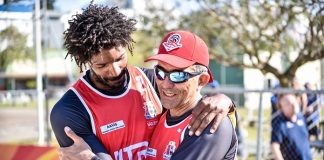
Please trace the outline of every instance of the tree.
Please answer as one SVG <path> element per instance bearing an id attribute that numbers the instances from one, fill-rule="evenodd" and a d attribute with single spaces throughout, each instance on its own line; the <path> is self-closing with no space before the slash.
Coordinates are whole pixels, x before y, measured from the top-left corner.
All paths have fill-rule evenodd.
<path id="1" fill-rule="evenodd" d="M 20 59 L 25 59 L 27 58 L 34 59 L 34 57 L 32 53 L 32 49 L 26 46 L 27 36 L 21 34 L 14 26 L 10 26 L 0 32 L 0 68 L 4 70 L 5 70 L 7 66 L 15 60 Z"/>
<path id="2" fill-rule="evenodd" d="M 273 1 L 267 0 L 259 1 L 241 0 L 237 1 L 211 0 L 195 0 L 200 7 L 199 9 L 193 10 L 188 14 L 183 15 L 179 20 L 179 28 L 188 29 L 195 32 L 207 42 L 210 50 L 211 57 L 220 63 L 243 68 L 252 68 L 260 70 L 264 74 L 270 73 L 277 77 L 282 86 L 288 86 L 289 81 L 295 77 L 297 69 L 306 63 L 320 59 L 324 57 L 324 2 L 319 0 L 310 1 L 308 0 L 288 1 L 284 0 Z M 283 61 L 283 65 L 275 65 L 273 62 L 275 57 L 279 56 Z M 250 62 L 243 61 L 244 57 L 248 57 Z M 168 15 L 166 13 L 161 15 Z"/>
<path id="3" fill-rule="evenodd" d="M 159 42 L 156 41 L 155 37 L 150 36 L 148 33 L 149 32 L 141 31 L 136 31 L 132 36 L 136 43 L 134 44 L 133 55 L 129 55 L 128 62 L 133 65 L 136 66 L 147 66 L 148 68 L 149 64 L 148 63 L 144 63 L 143 59 L 145 59 L 149 56 L 152 55 L 153 50 L 154 50 L 153 48 L 157 46 Z"/>
<path id="4" fill-rule="evenodd" d="M 218 61 L 225 62 L 233 66 L 248 68 L 254 68 L 259 70 L 264 74 L 271 73 L 278 78 L 282 86 L 288 86 L 288 82 L 295 77 L 297 69 L 308 62 L 317 60 L 324 57 L 324 3 L 319 1 L 307 1 L 309 0 L 291 1 L 282 0 L 276 1 L 256 1 L 242 0 L 235 4 L 233 1 L 211 2 L 206 0 L 204 1 L 199 1 L 201 7 L 205 10 L 208 17 L 214 19 L 215 25 L 211 24 L 211 29 L 215 30 L 220 38 L 216 38 L 216 47 L 212 53 Z M 278 55 L 284 60 L 285 64 L 281 66 L 276 66 L 271 63 L 272 58 L 276 55 Z M 246 63 L 236 57 L 241 57 L 246 54 L 251 63 Z"/>
<path id="5" fill-rule="evenodd" d="M 175 8 L 169 9 L 162 5 L 160 5 L 157 8 L 154 3 L 149 0 L 145 0 L 146 7 L 144 12 L 137 15 L 138 17 L 137 19 L 140 26 L 139 30 L 134 33 L 133 37 L 136 42 L 134 46 L 134 56 L 128 60 L 132 65 L 138 65 L 142 66 L 149 65 L 149 63 L 144 63 L 143 60 L 152 55 L 154 51 L 158 48 L 161 41 L 164 35 L 169 31 L 173 29 L 178 26 L 176 17 L 172 14 L 170 14 Z"/>

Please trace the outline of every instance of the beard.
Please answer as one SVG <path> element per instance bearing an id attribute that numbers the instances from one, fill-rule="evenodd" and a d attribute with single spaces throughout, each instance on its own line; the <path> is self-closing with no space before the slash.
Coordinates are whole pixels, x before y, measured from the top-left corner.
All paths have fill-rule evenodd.
<path id="1" fill-rule="evenodd" d="M 125 83 L 126 79 L 126 67 L 125 67 L 120 74 L 116 77 L 107 77 L 99 76 L 99 75 L 95 73 L 93 69 L 91 69 L 91 71 L 94 77 L 95 82 L 96 82 L 105 87 L 112 90 L 118 90 L 122 88 L 123 88 L 123 84 Z"/>

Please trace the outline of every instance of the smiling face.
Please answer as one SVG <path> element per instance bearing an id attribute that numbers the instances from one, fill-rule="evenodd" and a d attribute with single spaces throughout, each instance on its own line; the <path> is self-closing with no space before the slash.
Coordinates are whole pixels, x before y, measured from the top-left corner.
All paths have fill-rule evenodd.
<path id="1" fill-rule="evenodd" d="M 160 95 L 160 97 L 162 104 L 166 109 L 170 109 L 171 116 L 179 116 L 194 107 L 198 100 L 200 96 L 200 91 L 202 87 L 208 83 L 209 77 L 208 73 L 205 72 L 193 77 L 182 83 L 174 83 L 170 81 L 169 77 L 167 77 L 163 80 L 156 78 L 156 81 Z M 177 68 L 173 66 L 163 62 L 159 61 L 158 66 L 164 70 L 168 72 L 176 70 L 182 70 L 188 72 L 196 72 L 195 67 L 192 66 L 187 68 Z"/>
<path id="2" fill-rule="evenodd" d="M 127 54 L 125 48 L 121 46 L 109 49 L 103 49 L 99 54 L 92 56 L 92 57 L 89 63 L 90 63 L 91 71 L 91 79 L 97 88 L 104 90 L 121 88 L 124 83 L 126 79 Z"/>

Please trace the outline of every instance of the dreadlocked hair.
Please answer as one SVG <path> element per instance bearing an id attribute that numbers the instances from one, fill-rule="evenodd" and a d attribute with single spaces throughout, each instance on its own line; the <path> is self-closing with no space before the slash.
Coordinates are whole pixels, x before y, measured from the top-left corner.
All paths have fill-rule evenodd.
<path id="1" fill-rule="evenodd" d="M 135 42 L 131 37 L 131 33 L 136 30 L 135 28 L 136 20 L 132 19 L 127 19 L 127 17 L 118 11 L 118 7 L 114 7 L 110 8 L 105 6 L 93 4 L 92 5 L 92 1 L 89 6 L 85 9 L 83 9 L 83 13 L 72 16 L 72 20 L 68 20 L 70 27 L 64 31 L 64 46 L 67 50 L 66 58 L 70 55 L 71 59 L 75 59 L 76 63 L 82 72 L 82 67 L 85 67 L 86 63 L 90 60 L 93 55 L 100 53 L 102 49 L 109 49 L 120 46 L 127 47 L 132 56 L 133 54 L 133 45 Z"/>

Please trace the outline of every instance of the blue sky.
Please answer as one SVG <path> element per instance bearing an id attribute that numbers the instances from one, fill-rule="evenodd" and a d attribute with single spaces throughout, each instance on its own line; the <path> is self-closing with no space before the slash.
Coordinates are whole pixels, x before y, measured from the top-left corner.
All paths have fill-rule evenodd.
<path id="1" fill-rule="evenodd" d="M 56 0 L 54 4 L 54 8 L 60 11 L 67 11 L 71 10 L 80 9 L 86 6 L 90 3 L 91 0 L 72 0 L 74 1 L 70 0 Z M 99 4 L 107 3 L 108 0 L 95 0 L 94 3 Z"/>
<path id="2" fill-rule="evenodd" d="M 154 0 L 156 1 L 151 1 L 154 2 L 157 6 L 164 5 L 162 6 L 167 6 L 167 8 L 177 8 L 180 13 L 184 14 L 189 13 L 193 10 L 197 10 L 199 8 L 196 1 L 190 0 L 182 1 L 184 0 Z M 62 12 L 66 12 L 78 10 L 87 7 L 91 0 L 55 0 L 54 5 L 54 9 Z M 30 6 L 28 11 L 32 11 L 32 6 L 34 2 L 34 0 L 22 0 L 14 4 L 19 4 L 19 6 L 24 5 Z M 99 4 L 112 5 L 116 4 L 117 0 L 94 0 L 94 3 Z M 135 6 L 142 6 L 137 3 L 146 3 L 145 2 L 144 0 L 134 0 L 136 1 L 132 3 L 136 3 L 138 4 Z"/>
<path id="3" fill-rule="evenodd" d="M 85 7 L 89 4 L 91 0 L 72 0 L 74 1 L 68 0 L 56 0 L 55 4 L 54 5 L 55 9 L 59 10 L 60 11 L 67 11 L 84 8 Z M 194 1 L 188 0 L 190 1 L 176 0 L 158 0 L 153 2 L 162 3 L 169 4 L 177 8 L 183 12 L 184 13 L 186 13 L 191 10 L 196 10 L 199 8 L 196 2 Z M 108 0 L 94 0 L 94 3 L 99 4 L 101 4 L 114 3 Z"/>

